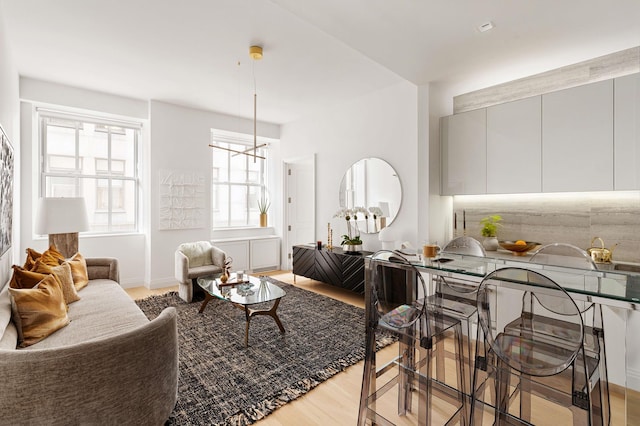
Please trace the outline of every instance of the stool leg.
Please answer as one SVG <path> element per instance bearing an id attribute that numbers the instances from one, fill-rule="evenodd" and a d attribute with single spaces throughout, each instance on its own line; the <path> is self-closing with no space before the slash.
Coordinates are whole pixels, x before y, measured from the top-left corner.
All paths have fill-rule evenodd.
<path id="1" fill-rule="evenodd" d="M 375 341 L 375 330 L 370 328 L 366 332 L 365 360 L 364 364 L 362 385 L 359 405 L 358 422 L 358 426 L 364 426 L 366 423 L 368 406 L 369 404 L 369 396 L 375 391 L 376 383 L 376 364 Z M 375 410 L 375 400 L 372 404 Z"/>

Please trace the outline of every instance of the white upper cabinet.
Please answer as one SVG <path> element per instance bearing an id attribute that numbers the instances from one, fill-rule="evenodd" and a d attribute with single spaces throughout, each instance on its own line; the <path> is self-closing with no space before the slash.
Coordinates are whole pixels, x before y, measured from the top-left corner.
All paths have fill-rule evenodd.
<path id="1" fill-rule="evenodd" d="M 487 193 L 495 194 L 504 193 L 536 193 L 542 191 L 541 166 L 542 145 L 541 138 L 541 96 L 536 96 L 487 108 Z"/>
<path id="2" fill-rule="evenodd" d="M 613 79 L 542 95 L 542 192 L 559 192 L 613 190 Z"/>
<path id="3" fill-rule="evenodd" d="M 441 118 L 440 126 L 441 132 L 441 195 L 472 194 L 486 194 L 486 109 L 480 109 Z"/>
<path id="4" fill-rule="evenodd" d="M 614 186 L 616 190 L 640 190 L 640 73 L 623 77 L 614 79 Z"/>

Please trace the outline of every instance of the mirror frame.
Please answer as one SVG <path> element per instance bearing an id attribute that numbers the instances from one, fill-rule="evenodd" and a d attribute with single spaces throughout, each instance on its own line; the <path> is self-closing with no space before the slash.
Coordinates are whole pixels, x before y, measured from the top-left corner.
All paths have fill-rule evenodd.
<path id="1" fill-rule="evenodd" d="M 402 184 L 399 176 L 395 169 L 385 160 L 375 157 L 368 157 L 359 160 L 352 164 L 345 172 L 340 183 L 339 194 L 339 204 L 341 208 L 365 207 L 368 211 L 370 207 L 383 207 L 379 203 L 387 203 L 388 216 L 383 219 L 378 218 L 375 222 L 372 214 L 368 213 L 369 217 L 365 220 L 358 215 L 358 228 L 361 233 L 373 234 L 377 233 L 383 228 L 390 225 L 399 214 L 402 203 Z M 371 195 L 368 189 L 373 180 L 373 186 L 378 182 L 391 182 L 388 186 L 389 195 L 380 197 L 375 194 Z M 371 167 L 367 167 L 373 160 L 377 165 L 376 175 L 370 176 Z M 352 187 L 350 191 L 360 193 L 349 196 L 347 188 L 348 183 Z M 389 177 L 396 178 L 388 181 Z M 376 198 L 370 202 L 369 198 Z M 354 189 L 354 185 L 360 185 Z"/>

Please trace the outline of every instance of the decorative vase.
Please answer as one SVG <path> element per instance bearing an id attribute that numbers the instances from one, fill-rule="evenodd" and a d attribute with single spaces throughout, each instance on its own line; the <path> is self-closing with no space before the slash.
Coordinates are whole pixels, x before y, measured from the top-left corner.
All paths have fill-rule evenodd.
<path id="1" fill-rule="evenodd" d="M 497 251 L 499 245 L 497 237 L 493 236 L 494 237 L 485 237 L 483 240 L 482 244 L 486 251 Z"/>
<path id="2" fill-rule="evenodd" d="M 228 276 L 226 272 L 224 272 L 223 275 L 220 276 L 220 279 L 221 283 L 225 283 L 227 282 L 229 277 Z"/>
<path id="3" fill-rule="evenodd" d="M 360 244 L 356 245 L 352 244 L 344 244 L 342 247 L 344 252 L 347 253 L 359 253 L 362 249 L 362 245 Z"/>
<path id="4" fill-rule="evenodd" d="M 260 213 L 260 227 L 267 227 L 267 213 Z"/>

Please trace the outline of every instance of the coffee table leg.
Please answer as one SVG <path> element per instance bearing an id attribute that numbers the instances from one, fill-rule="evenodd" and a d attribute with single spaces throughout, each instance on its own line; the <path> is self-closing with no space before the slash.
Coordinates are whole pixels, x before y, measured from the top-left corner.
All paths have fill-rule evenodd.
<path id="1" fill-rule="evenodd" d="M 205 299 L 202 304 L 199 310 L 199 313 L 202 313 L 209 302 L 213 297 L 209 293 L 205 291 Z"/>
<path id="2" fill-rule="evenodd" d="M 281 299 L 276 299 L 274 305 L 268 310 L 253 310 L 247 307 L 244 307 L 246 319 L 245 338 L 245 347 L 248 347 L 248 341 L 250 321 L 251 317 L 258 315 L 268 315 L 272 317 L 275 321 L 279 328 L 281 333 L 285 333 L 285 330 L 276 312 L 279 305 Z"/>

